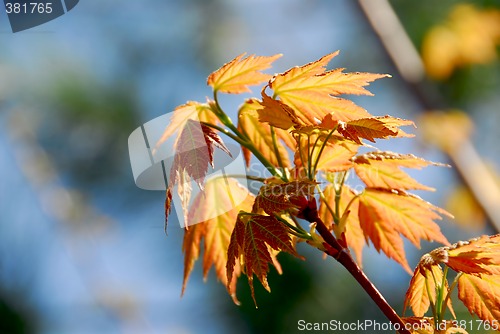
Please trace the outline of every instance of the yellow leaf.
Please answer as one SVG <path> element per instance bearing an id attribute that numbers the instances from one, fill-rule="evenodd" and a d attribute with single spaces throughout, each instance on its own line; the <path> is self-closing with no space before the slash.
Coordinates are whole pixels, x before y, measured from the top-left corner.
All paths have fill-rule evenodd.
<path id="1" fill-rule="evenodd" d="M 399 234 L 403 235 L 417 247 L 420 248 L 420 239 L 431 241 L 437 241 L 447 245 L 448 241 L 441 232 L 439 226 L 433 221 L 441 218 L 437 212 L 444 214 L 446 212 L 438 208 L 423 200 L 416 196 L 401 192 L 367 188 L 360 197 L 359 215 L 360 223 L 366 238 L 369 238 L 373 243 L 377 251 L 383 250 L 386 255 L 401 264 L 407 271 L 411 272 L 407 263 L 402 240 Z"/>
<path id="2" fill-rule="evenodd" d="M 458 297 L 468 309 L 471 314 L 476 314 L 479 318 L 492 324 L 498 324 L 500 320 L 500 275 L 486 275 L 478 276 L 466 274 L 462 274 L 458 281 Z"/>
<path id="3" fill-rule="evenodd" d="M 351 159 L 357 152 L 358 146 L 354 143 L 336 135 L 332 135 L 324 146 L 322 153 L 321 148 L 325 140 L 325 136 L 321 133 L 314 133 L 306 134 L 299 133 L 295 136 L 299 146 L 295 153 L 294 162 L 297 167 L 305 167 L 309 165 L 309 157 L 312 165 L 318 161 L 317 166 L 317 171 L 334 172 L 347 170 L 353 166 Z"/>
<path id="4" fill-rule="evenodd" d="M 419 265 L 415 270 L 405 297 L 405 309 L 410 306 L 415 316 L 419 317 L 423 317 L 428 310 L 431 302 L 436 303 L 436 289 L 439 289 L 442 283 L 443 277 L 443 271 L 439 265 L 429 266 L 423 266 Z M 430 297 L 428 293 L 427 286 L 429 289 Z"/>
<path id="5" fill-rule="evenodd" d="M 298 117 L 303 123 L 314 125 L 320 121 L 328 114 L 332 113 L 335 119 L 342 120 L 351 120 L 371 116 L 364 109 L 349 101 L 336 97 L 342 94 L 373 95 L 363 87 L 377 79 L 388 76 L 379 74 L 363 73 L 343 73 L 341 68 L 325 72 L 326 65 L 338 52 L 327 55 L 316 61 L 274 76 L 269 85 L 273 90 L 275 96 L 279 96 L 281 101 L 294 109 Z"/>
<path id="6" fill-rule="evenodd" d="M 444 262 L 455 271 L 470 274 L 500 274 L 500 235 L 494 235 L 492 236 L 484 236 L 466 241 L 462 241 L 452 245 L 449 247 L 444 247 L 441 251 L 445 251 L 446 256 Z"/>
<path id="7" fill-rule="evenodd" d="M 218 119 L 213 112 L 210 105 L 211 101 L 204 103 L 189 101 L 186 104 L 179 106 L 172 112 L 169 123 L 158 142 L 155 144 L 155 148 L 153 150 L 153 155 L 160 145 L 170 138 L 176 131 L 178 134 L 174 144 L 176 147 L 178 139 L 178 136 L 189 120 L 193 120 L 201 122 L 206 122 L 212 124 L 218 124 Z"/>
<path id="8" fill-rule="evenodd" d="M 279 165 L 276 153 L 273 148 L 273 142 L 271 134 L 271 129 L 269 124 L 259 122 L 257 111 L 261 107 L 258 101 L 259 100 L 251 99 L 246 101 L 240 109 L 238 120 L 238 128 L 250 139 L 253 144 L 266 159 L 274 166 L 279 167 Z M 275 129 L 277 140 L 281 139 L 289 148 L 292 144 L 295 148 L 294 141 L 290 133 L 281 129 Z M 287 150 L 278 142 L 278 153 L 283 164 L 283 167 L 290 167 L 291 164 L 289 158 Z M 242 146 L 242 149 L 247 166 L 250 164 L 251 152 Z"/>
<path id="9" fill-rule="evenodd" d="M 294 126 L 299 126 L 299 121 L 293 109 L 292 109 L 285 104 L 278 100 L 273 99 L 268 96 L 263 90 L 262 92 L 262 102 L 259 103 L 264 107 L 261 109 L 257 110 L 259 121 L 284 130 L 287 130 Z"/>
<path id="10" fill-rule="evenodd" d="M 414 135 L 413 134 L 409 134 L 400 129 L 400 127 L 405 126 L 411 126 L 415 127 L 415 123 L 412 121 L 386 115 L 387 116 L 380 116 L 374 117 L 378 120 L 382 122 L 388 127 L 392 130 L 396 132 L 396 135 L 392 135 L 392 137 L 414 137 Z"/>
<path id="11" fill-rule="evenodd" d="M 236 279 L 240 273 L 239 263 L 236 263 L 234 279 L 228 282 L 226 273 L 227 253 L 231 234 L 236 222 L 238 211 L 243 210 L 250 211 L 255 197 L 235 180 L 216 177 L 207 180 L 204 192 L 200 192 L 194 200 L 188 215 L 188 225 L 192 225 L 185 232 L 182 250 L 185 254 L 184 263 L 184 277 L 182 293 L 184 293 L 188 279 L 196 261 L 200 254 L 201 241 L 204 240 L 203 246 L 204 250 L 203 259 L 203 277 L 207 278 L 210 268 L 214 267 L 217 278 L 227 287 L 229 293 L 235 302 L 238 303 L 236 296 Z M 243 199 L 242 203 L 235 202 Z"/>
<path id="12" fill-rule="evenodd" d="M 371 152 L 355 157 L 354 162 L 354 168 L 358 176 L 368 187 L 389 189 L 408 190 L 413 189 L 433 191 L 435 189 L 422 185 L 400 169 L 400 167 L 414 168 L 418 169 L 430 165 L 439 166 L 440 164 L 434 163 L 417 157 L 411 154 L 400 154 L 388 152 Z"/>
<path id="13" fill-rule="evenodd" d="M 246 54 L 241 54 L 229 62 L 223 65 L 221 68 L 209 75 L 207 82 L 209 86 L 213 87 L 214 91 L 237 94 L 239 93 L 250 92 L 248 86 L 257 85 L 269 80 L 272 76 L 259 71 L 261 71 L 271 67 L 271 63 L 282 56 L 281 54 L 267 57 L 251 55 L 245 58 L 243 58 Z"/>

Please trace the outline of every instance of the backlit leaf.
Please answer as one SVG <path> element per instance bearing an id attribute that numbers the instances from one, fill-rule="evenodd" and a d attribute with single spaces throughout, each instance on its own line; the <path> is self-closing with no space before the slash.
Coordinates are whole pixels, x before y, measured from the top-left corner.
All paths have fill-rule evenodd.
<path id="1" fill-rule="evenodd" d="M 389 191 L 378 189 L 367 188 L 360 197 L 359 214 L 360 223 L 366 238 L 371 240 L 378 251 L 382 250 L 388 257 L 393 259 L 402 265 L 407 271 L 411 272 L 407 263 L 400 233 L 413 243 L 416 247 L 420 248 L 420 239 L 431 241 L 437 241 L 445 244 L 449 244 L 447 240 L 441 232 L 439 226 L 433 221 L 442 217 L 437 213 L 446 214 L 446 212 L 415 196 L 403 192 Z"/>
<path id="2" fill-rule="evenodd" d="M 188 214 L 188 209 L 191 197 L 192 191 L 191 181 L 189 176 L 187 173 L 186 169 L 182 168 L 182 169 L 176 171 L 176 180 L 178 180 L 178 185 L 177 192 L 181 201 L 181 205 L 183 210 L 184 218 L 184 222 L 187 222 Z"/>
<path id="3" fill-rule="evenodd" d="M 308 197 L 314 195 L 314 189 L 317 183 L 309 180 L 292 181 L 292 182 L 273 184 L 275 183 L 268 184 L 264 184 L 261 188 L 256 198 L 253 212 L 261 209 L 268 214 L 280 213 L 290 209 L 303 209 L 308 203 Z"/>
<path id="4" fill-rule="evenodd" d="M 299 125 L 299 121 L 293 109 L 290 108 L 290 107 L 278 100 L 273 99 L 266 94 L 262 90 L 262 102 L 259 103 L 264 107 L 257 111 L 260 122 L 265 122 L 272 126 L 285 130 L 287 130 L 293 126 Z"/>
<path id="5" fill-rule="evenodd" d="M 204 103 L 190 101 L 185 104 L 177 107 L 171 114 L 170 121 L 159 140 L 155 145 L 153 152 L 153 155 L 161 144 L 162 144 L 176 132 L 180 133 L 185 126 L 188 120 L 192 120 L 202 122 L 206 122 L 212 124 L 218 124 L 218 119 L 213 112 L 211 108 L 211 101 Z M 177 146 L 178 137 L 177 137 L 173 146 Z"/>
<path id="6" fill-rule="evenodd" d="M 322 153 L 321 149 L 326 138 L 322 133 L 310 135 L 308 140 L 308 135 L 300 134 L 296 135 L 296 139 L 300 148 L 295 151 L 294 162 L 297 167 L 304 167 L 308 166 L 310 156 L 311 164 L 315 164 L 318 159 L 317 167 L 317 171 L 335 172 L 347 170 L 353 166 L 351 159 L 357 153 L 358 145 L 357 145 L 338 136 L 332 135 L 324 146 Z"/>
<path id="7" fill-rule="evenodd" d="M 347 123 L 340 121 L 338 126 L 337 131 L 341 133 L 345 138 L 350 139 L 357 143 L 357 144 L 362 145 L 361 139 L 366 139 L 372 142 L 375 142 L 375 138 L 385 138 L 396 135 L 397 133 L 391 129 L 382 122 L 375 118 L 363 118 L 359 119 L 347 122 Z"/>
<path id="8" fill-rule="evenodd" d="M 208 168 L 209 163 L 213 168 L 213 157 L 214 145 L 231 156 L 229 151 L 226 147 L 217 133 L 207 126 L 196 121 L 190 119 L 185 122 L 184 128 L 181 132 L 175 150 L 174 160 L 171 167 L 167 194 L 166 209 L 166 215 L 170 212 L 171 199 L 167 199 L 169 194 L 171 198 L 171 189 L 178 183 L 178 194 L 181 200 L 186 225 L 187 221 L 188 206 L 191 196 L 191 180 L 195 181 L 202 190 L 203 184 Z M 167 223 L 168 217 L 165 218 Z"/>
<path id="9" fill-rule="evenodd" d="M 370 116 L 364 109 L 349 101 L 336 97 L 342 94 L 373 95 L 363 87 L 377 79 L 388 76 L 379 74 L 363 73 L 343 73 L 341 69 L 325 71 L 326 64 L 339 52 L 335 52 L 324 57 L 319 60 L 274 76 L 269 85 L 273 90 L 275 95 L 280 97 L 281 101 L 294 109 L 300 119 L 306 124 L 316 124 L 328 114 L 333 113 L 335 118 L 341 120 L 351 120 Z"/>
<path id="10" fill-rule="evenodd" d="M 286 226 L 273 216 L 253 215 L 242 215 L 240 214 L 236 223 L 231 239 L 228 251 L 229 260 L 227 264 L 227 269 L 228 281 L 232 281 L 234 266 L 241 255 L 244 265 L 244 271 L 247 276 L 253 298 L 255 303 L 255 296 L 253 284 L 253 275 L 255 274 L 265 289 L 271 291 L 267 279 L 267 274 L 269 270 L 269 263 L 273 262 L 269 247 L 276 251 L 284 251 L 299 257 L 292 244 L 291 239 Z"/>
<path id="11" fill-rule="evenodd" d="M 429 266 L 418 266 L 415 270 L 405 297 L 405 309 L 410 306 L 415 316 L 419 317 L 423 317 L 430 307 L 430 302 L 436 303 L 436 288 L 440 288 L 443 280 L 443 271 L 439 265 Z M 428 294 L 427 285 L 431 294 L 431 295 Z"/>
<path id="12" fill-rule="evenodd" d="M 468 309 L 471 314 L 476 314 L 479 318 L 492 324 L 497 324 L 500 320 L 500 276 L 496 275 L 483 275 L 479 276 L 467 274 L 462 274 L 458 281 L 458 297 Z"/>
<path id="13" fill-rule="evenodd" d="M 484 236 L 466 241 L 459 242 L 443 249 L 446 253 L 445 260 L 444 262 L 455 271 L 470 274 L 493 274 L 500 275 L 500 235 L 494 235 L 492 236 Z"/>
<path id="14" fill-rule="evenodd" d="M 223 65 L 221 68 L 209 75 L 207 82 L 209 86 L 213 87 L 214 91 L 237 94 L 239 93 L 250 92 L 248 86 L 257 85 L 269 80 L 272 76 L 261 72 L 267 68 L 271 67 L 271 63 L 282 56 L 281 53 L 270 57 L 250 55 L 244 59 L 245 54 L 241 54 L 229 62 Z"/>
<path id="15" fill-rule="evenodd" d="M 245 188 L 234 179 L 217 177 L 209 179 L 206 183 L 204 192 L 200 192 L 194 200 L 188 215 L 188 221 L 189 229 L 185 229 L 183 245 L 184 259 L 184 277 L 182 290 L 184 294 L 188 279 L 201 252 L 201 244 L 203 240 L 203 278 L 207 279 L 210 268 L 214 267 L 217 278 L 226 286 L 234 302 L 238 304 L 236 297 L 236 279 L 240 273 L 239 262 L 235 264 L 233 279 L 228 282 L 226 272 L 226 264 L 228 260 L 228 251 L 231 234 L 240 210 L 250 211 L 253 204 L 254 198 Z"/>
<path id="16" fill-rule="evenodd" d="M 203 181 L 208 170 L 208 165 L 213 165 L 213 145 L 230 155 L 229 151 L 225 146 L 220 137 L 210 128 L 194 120 L 187 120 L 179 137 L 173 164 L 171 168 L 169 186 L 178 182 L 176 172 L 185 169 L 186 173 L 202 188 Z"/>
<path id="17" fill-rule="evenodd" d="M 419 183 L 399 168 L 401 167 L 414 168 L 419 169 L 426 166 L 431 165 L 439 166 L 440 164 L 434 163 L 417 157 L 411 154 L 399 154 L 391 152 L 372 152 L 357 156 L 354 158 L 354 168 L 358 176 L 368 187 L 379 188 L 405 190 L 413 189 L 426 190 L 435 190 Z"/>
<path id="18" fill-rule="evenodd" d="M 279 165 L 275 150 L 273 148 L 273 143 L 270 125 L 265 123 L 261 123 L 258 118 L 257 110 L 261 108 L 259 101 L 255 99 L 251 99 L 246 101 L 240 109 L 238 120 L 238 128 L 246 135 L 261 154 L 274 166 L 278 167 Z M 282 167 L 288 167 L 291 165 L 288 153 L 283 145 L 281 145 L 279 140 L 282 140 L 288 147 L 295 146 L 293 138 L 287 131 L 277 128 L 275 131 L 278 143 L 278 153 L 284 166 Z M 251 152 L 243 146 L 242 150 L 247 166 L 250 165 Z"/>

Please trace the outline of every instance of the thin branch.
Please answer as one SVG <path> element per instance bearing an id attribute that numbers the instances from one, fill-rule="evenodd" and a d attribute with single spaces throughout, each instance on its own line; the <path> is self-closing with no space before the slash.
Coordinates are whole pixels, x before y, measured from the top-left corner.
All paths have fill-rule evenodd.
<path id="1" fill-rule="evenodd" d="M 320 218 L 316 206 L 315 200 L 312 200 L 307 208 L 303 212 L 304 218 L 311 223 L 316 223 L 316 228 L 318 232 L 325 241 L 328 247 L 327 248 L 326 253 L 342 264 L 357 281 L 384 314 L 398 329 L 399 334 L 411 334 L 411 332 L 405 328 L 405 324 L 399 316 L 373 284 L 370 280 L 357 264 L 351 256 L 348 248 L 343 247 L 331 233 Z"/>

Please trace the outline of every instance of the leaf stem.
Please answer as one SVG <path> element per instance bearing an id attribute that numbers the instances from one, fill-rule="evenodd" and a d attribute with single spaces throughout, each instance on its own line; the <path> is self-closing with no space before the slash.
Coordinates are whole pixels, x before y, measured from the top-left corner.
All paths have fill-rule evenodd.
<path id="1" fill-rule="evenodd" d="M 328 141 L 333 134 L 336 130 L 338 126 L 337 124 L 331 131 L 330 131 L 326 138 L 321 147 L 316 161 L 315 162 L 313 172 L 315 176 L 317 168 L 320 159 L 325 147 L 326 147 Z M 319 134 L 318 137 L 319 139 Z"/>
<path id="2" fill-rule="evenodd" d="M 437 328 L 438 321 L 437 316 L 437 312 L 435 302 L 432 300 L 431 295 L 432 297 L 431 290 L 429 285 L 429 281 L 427 278 L 425 281 L 425 285 L 430 304 L 432 311 L 434 322 L 435 328 Z M 434 278 L 435 287 L 437 287 L 435 280 Z M 433 279 L 434 277 L 434 275 L 433 274 Z"/>
<path id="3" fill-rule="evenodd" d="M 310 234 L 305 231 L 298 228 L 294 226 L 281 217 L 275 215 L 275 218 L 292 230 L 288 232 L 300 238 L 308 240 L 312 240 L 312 238 Z"/>
<path id="4" fill-rule="evenodd" d="M 455 287 L 457 286 L 459 278 L 462 276 L 462 273 L 458 273 L 454 279 L 452 283 L 447 292 L 447 294 L 443 302 L 443 304 L 440 315 L 440 319 L 442 319 L 444 318 L 444 314 L 446 310 L 448 301 L 451 297 L 451 294 Z M 446 266 L 446 268 L 445 271 L 447 268 Z"/>
<path id="5" fill-rule="evenodd" d="M 341 218 L 340 211 L 340 202 L 342 190 L 347 172 L 343 171 L 345 172 L 341 172 L 342 174 L 341 179 L 338 185 L 336 183 L 335 186 L 335 212 L 334 219 L 336 224 L 339 225 L 340 223 L 340 216 Z"/>
<path id="6" fill-rule="evenodd" d="M 279 166 L 284 172 L 284 166 L 279 150 L 277 141 L 276 134 L 275 130 L 273 126 L 270 126 L 271 134 L 272 139 L 273 147 L 277 160 Z M 287 179 L 286 173 L 283 173 L 283 177 L 282 179 L 286 182 L 288 182 L 288 177 Z"/>

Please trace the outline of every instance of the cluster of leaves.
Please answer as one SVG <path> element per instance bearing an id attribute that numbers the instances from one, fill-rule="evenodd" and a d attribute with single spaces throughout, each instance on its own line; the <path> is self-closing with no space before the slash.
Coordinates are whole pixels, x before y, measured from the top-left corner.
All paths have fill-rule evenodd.
<path id="1" fill-rule="evenodd" d="M 453 333 L 467 333 L 464 328 L 457 327 L 456 321 L 445 321 L 444 316 L 447 309 L 455 316 L 452 305 L 451 294 L 456 287 L 458 291 L 458 297 L 468 309 L 471 314 L 475 314 L 481 319 L 488 323 L 492 329 L 499 329 L 500 309 L 500 299 L 499 295 L 500 283 L 500 235 L 484 236 L 464 242 L 459 242 L 450 246 L 440 247 L 423 256 L 415 270 L 405 300 L 405 308 L 409 306 L 415 315 L 411 321 L 425 321 L 431 324 L 430 328 L 444 327 L 453 329 Z M 457 273 L 450 286 L 448 281 L 448 268 L 453 270 Z M 431 307 L 433 318 L 426 318 L 425 315 Z"/>
<path id="2" fill-rule="evenodd" d="M 176 109 L 159 145 L 177 132 L 174 147 L 176 154 L 170 173 L 165 209 L 167 219 L 171 206 L 174 186 L 178 185 L 186 225 L 184 239 L 185 266 L 183 291 L 203 245 L 203 274 L 206 279 L 211 266 L 236 303 L 236 280 L 242 274 L 247 275 L 253 297 L 253 275 L 270 292 L 267 276 L 271 264 L 281 273 L 276 256 L 281 251 L 297 256 L 296 244 L 303 241 L 331 255 L 324 237 L 314 231 L 316 224 L 323 224 L 339 244 L 349 253 L 348 246 L 356 255 L 357 261 L 361 264 L 363 248 L 370 243 L 411 273 L 403 245 L 403 236 L 419 248 L 421 240 L 436 241 L 446 245 L 447 259 L 440 261 L 453 269 L 463 270 L 453 252 L 462 247 L 451 247 L 435 221 L 449 214 L 407 191 L 416 190 L 433 190 L 410 177 L 402 168 L 420 168 L 437 164 L 412 155 L 374 150 L 372 144 L 379 139 L 412 136 L 399 128 L 413 125 L 413 122 L 389 116 L 373 116 L 360 106 L 340 96 L 345 94 L 372 95 L 365 87 L 371 82 L 389 75 L 365 73 L 346 73 L 341 69 L 326 70 L 326 66 L 339 52 L 334 52 L 310 63 L 272 76 L 263 73 L 279 55 L 269 57 L 240 55 L 209 76 L 207 84 L 213 88 L 213 98 L 204 103 L 190 102 Z M 247 167 L 254 156 L 271 174 L 266 178 L 252 177 L 263 184 L 257 194 L 252 194 L 233 177 L 214 177 L 205 179 L 209 166 L 213 164 L 214 146 L 230 154 L 218 133 L 223 134 L 240 144 Z M 417 318 L 408 321 L 421 321 L 430 304 L 436 311 L 445 309 L 449 299 L 441 298 L 438 306 L 436 295 L 443 297 L 443 291 L 454 288 L 437 284 L 443 281 L 438 261 L 419 265 L 413 277 L 407 300 Z M 250 92 L 249 86 L 263 84 L 260 98 L 247 98 L 239 109 L 237 125 L 223 110 L 218 99 L 218 93 L 238 94 Z M 476 281 L 490 263 L 484 258 L 467 258 L 477 266 L 476 272 L 470 272 L 471 263 L 461 277 L 463 286 Z M 361 191 L 356 191 L 346 184 L 348 173 L 354 173 L 365 185 Z M 191 200 L 192 181 L 203 191 Z M 316 210 L 318 201 L 317 218 L 311 219 L 310 210 Z M 483 319 L 484 310 L 472 309 Z M 303 228 L 304 220 L 312 224 L 309 228 Z M 422 282 L 430 288 L 422 292 Z M 468 302 L 472 297 L 460 297 Z"/>

